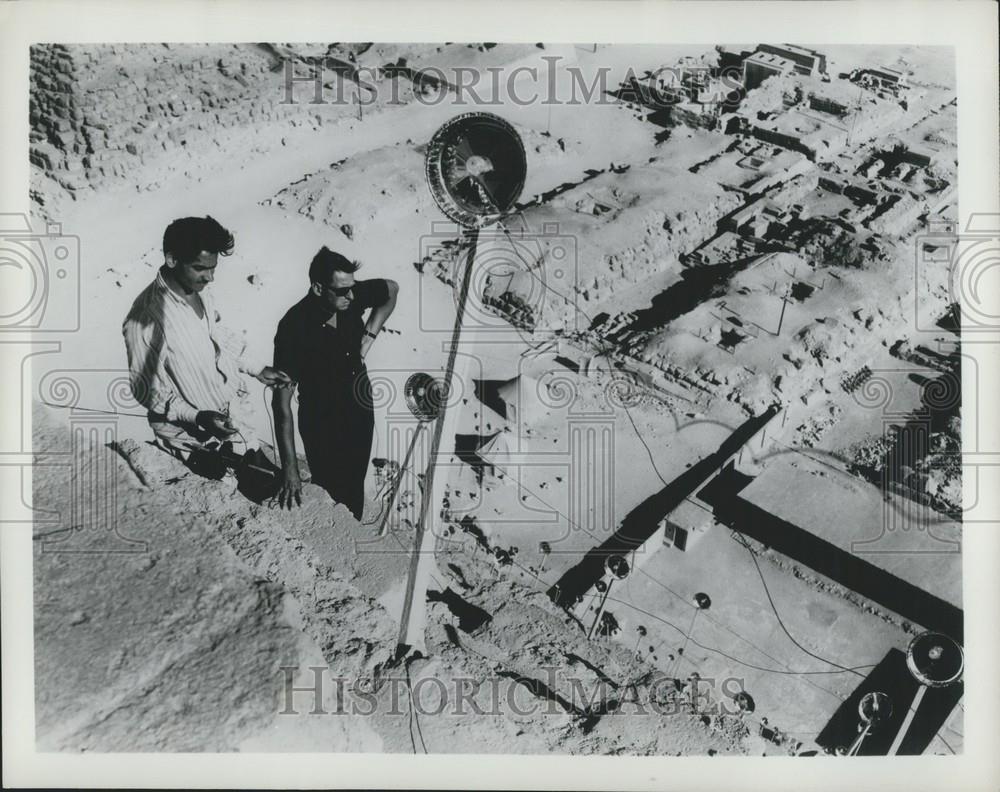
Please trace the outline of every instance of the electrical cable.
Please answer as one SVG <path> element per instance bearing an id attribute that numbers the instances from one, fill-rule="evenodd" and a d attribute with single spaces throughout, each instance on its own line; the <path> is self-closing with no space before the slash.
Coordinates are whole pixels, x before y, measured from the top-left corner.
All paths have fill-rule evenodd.
<path id="1" fill-rule="evenodd" d="M 413 716 L 414 702 L 412 692 L 408 683 L 407 688 L 409 701 L 408 714 L 408 722 L 409 734 L 411 742 L 411 747 L 414 754 L 418 753 L 416 745 L 416 742 L 413 731 Z"/>
<path id="2" fill-rule="evenodd" d="M 682 647 L 678 650 L 675 662 L 671 674 L 676 676 L 676 672 L 679 667 L 688 644 L 692 640 L 691 638 L 696 621 L 701 610 L 696 608 L 692 615 L 691 621 L 685 634 L 685 639 Z"/>
<path id="3" fill-rule="evenodd" d="M 148 414 L 142 414 L 130 413 L 112 410 L 107 410 L 55 403 L 40 399 L 40 403 L 50 407 L 61 409 L 68 409 L 94 413 L 100 414 L 148 419 Z"/>
<path id="4" fill-rule="evenodd" d="M 608 595 L 607 600 L 621 604 L 663 623 L 676 631 L 688 641 L 702 649 L 717 654 L 746 667 L 765 672 L 783 675 L 805 676 L 814 675 L 832 675 L 851 671 L 856 673 L 856 669 L 874 668 L 874 665 L 863 665 L 852 668 L 840 667 L 842 670 L 824 670 L 796 671 L 788 668 L 784 670 L 764 667 L 742 660 L 714 647 L 703 644 L 693 638 L 681 628 L 666 619 L 651 613 L 629 602 Z M 544 579 L 523 565 L 511 558 L 511 563 L 529 575 L 544 583 Z M 590 594 L 590 598 L 596 598 L 598 594 Z"/>
<path id="5" fill-rule="evenodd" d="M 424 754 L 428 753 L 425 741 L 422 732 L 419 715 L 413 695 L 412 687 L 412 683 L 409 671 L 409 663 L 404 661 L 404 670 L 407 681 L 407 687 L 410 699 L 410 707 L 411 721 L 415 722 L 422 749 Z M 412 722 L 411 725 L 411 742 L 413 738 L 412 735 Z M 416 754 L 415 742 L 414 744 L 414 751 Z"/>
<path id="6" fill-rule="evenodd" d="M 764 672 L 782 675 L 802 676 L 823 675 L 833 675 L 848 672 L 857 673 L 857 669 L 872 668 L 872 665 L 857 666 L 853 668 L 843 668 L 839 670 L 818 670 L 800 671 L 789 669 L 785 670 L 769 668 L 758 665 L 742 660 L 719 649 L 705 645 L 685 634 L 683 630 L 676 625 L 661 617 L 645 610 L 631 603 L 611 597 L 608 597 L 609 601 L 613 601 L 639 612 L 648 617 L 661 622 L 671 627 L 683 636 L 689 639 L 691 643 L 706 651 L 712 652 L 746 667 Z"/>
<path id="7" fill-rule="evenodd" d="M 645 448 L 648 457 L 653 470 L 664 486 L 668 486 L 668 484 L 659 471 L 656 465 L 651 449 L 639 431 L 627 405 L 622 405 L 637 437 Z"/>
<path id="8" fill-rule="evenodd" d="M 717 628 L 730 634 L 765 657 L 787 668 L 787 664 L 778 658 L 763 649 L 748 638 L 721 621 L 712 617 L 708 612 L 704 612 L 701 617 Z M 637 570 L 647 579 L 659 586 L 689 607 L 696 609 L 697 606 L 674 591 L 655 576 L 642 569 Z M 830 694 L 842 700 L 844 699 L 838 694 L 813 682 L 804 678 L 803 682 L 825 693 Z M 874 668 L 874 663 L 862 666 L 855 666 L 859 669 L 866 668 Z"/>
<path id="9" fill-rule="evenodd" d="M 381 502 L 381 506 L 377 514 L 370 520 L 359 523 L 364 526 L 374 525 L 380 521 L 388 506 L 387 498 L 393 481 L 392 479 L 387 479 L 374 495 L 373 500 L 377 502 Z M 402 471 L 398 471 L 394 478 L 398 479 L 401 478 Z"/>
<path id="10" fill-rule="evenodd" d="M 865 675 L 811 651 L 794 638 L 785 625 L 779 613 L 754 552 L 750 546 L 738 532 L 732 530 L 730 535 L 747 550 L 755 566 L 771 608 L 782 630 L 791 642 L 807 654 L 814 658 L 840 669 L 853 673 L 864 679 Z"/>

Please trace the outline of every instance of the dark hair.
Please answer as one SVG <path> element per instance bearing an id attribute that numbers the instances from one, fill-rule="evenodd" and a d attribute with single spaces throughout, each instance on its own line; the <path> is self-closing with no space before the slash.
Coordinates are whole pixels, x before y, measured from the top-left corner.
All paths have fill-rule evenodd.
<path id="1" fill-rule="evenodd" d="M 336 271 L 351 273 L 356 272 L 360 265 L 348 259 L 341 254 L 334 252 L 323 246 L 312 259 L 309 269 L 309 279 L 311 283 L 320 283 L 325 285 Z"/>
<path id="2" fill-rule="evenodd" d="M 208 216 L 203 218 L 190 217 L 174 220 L 165 230 L 163 240 L 163 252 L 172 256 L 178 264 L 190 264 L 204 251 L 227 256 L 231 254 L 234 244 L 233 235 L 213 218 Z"/>

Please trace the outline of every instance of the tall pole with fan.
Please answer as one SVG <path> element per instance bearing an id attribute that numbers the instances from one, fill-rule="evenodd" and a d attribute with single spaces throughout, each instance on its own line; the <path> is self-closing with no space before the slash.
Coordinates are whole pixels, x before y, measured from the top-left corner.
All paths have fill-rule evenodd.
<path id="1" fill-rule="evenodd" d="M 896 756 L 900 751 L 925 694 L 929 688 L 942 688 L 956 684 L 961 678 L 964 671 L 964 651 L 959 643 L 945 634 L 930 631 L 919 634 L 912 639 L 906 653 L 907 668 L 918 684 L 914 697 L 907 710 L 902 724 L 888 751 L 889 756 Z"/>
<path id="2" fill-rule="evenodd" d="M 424 479 L 423 494 L 401 618 L 398 656 L 413 652 L 425 653 L 424 638 L 426 591 L 434 561 L 434 539 L 433 522 L 439 518 L 444 492 L 444 476 L 437 470 L 450 454 L 441 452 L 442 438 L 454 437 L 457 411 L 449 396 L 456 392 L 455 384 L 465 379 L 465 370 L 455 371 L 480 230 L 502 219 L 514 206 L 523 188 L 526 176 L 526 159 L 522 141 L 512 126 L 500 117 L 485 112 L 471 112 L 454 117 L 439 128 L 428 145 L 425 161 L 425 172 L 433 199 L 442 212 L 461 227 L 466 255 L 457 280 L 456 311 L 443 380 L 445 401 L 435 418 L 428 467 Z"/>

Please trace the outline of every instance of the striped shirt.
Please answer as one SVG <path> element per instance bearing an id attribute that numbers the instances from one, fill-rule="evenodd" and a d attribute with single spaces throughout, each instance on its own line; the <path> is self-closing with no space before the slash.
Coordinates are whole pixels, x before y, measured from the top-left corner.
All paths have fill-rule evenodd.
<path id="1" fill-rule="evenodd" d="M 228 411 L 228 406 L 242 388 L 241 371 L 257 374 L 261 367 L 246 363 L 235 355 L 219 324 L 220 318 L 205 290 L 199 294 L 205 313 L 200 317 L 184 298 L 170 289 L 160 271 L 154 281 L 139 294 L 123 324 L 123 332 L 128 357 L 131 387 L 135 397 L 149 412 L 150 419 L 194 423 L 200 410 Z"/>

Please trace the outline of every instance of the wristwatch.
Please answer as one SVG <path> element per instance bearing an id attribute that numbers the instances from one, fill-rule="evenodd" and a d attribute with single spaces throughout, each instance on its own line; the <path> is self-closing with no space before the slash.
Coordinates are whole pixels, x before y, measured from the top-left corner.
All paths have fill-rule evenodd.
<path id="1" fill-rule="evenodd" d="M 369 338 L 376 339 L 378 334 L 374 333 L 373 333 L 366 329 L 364 332 L 365 335 L 371 337 Z"/>

